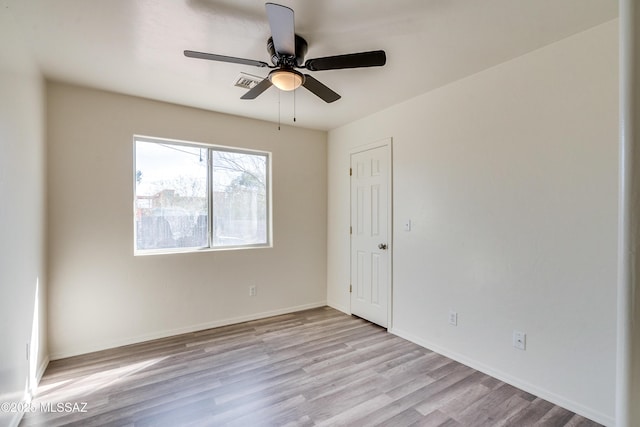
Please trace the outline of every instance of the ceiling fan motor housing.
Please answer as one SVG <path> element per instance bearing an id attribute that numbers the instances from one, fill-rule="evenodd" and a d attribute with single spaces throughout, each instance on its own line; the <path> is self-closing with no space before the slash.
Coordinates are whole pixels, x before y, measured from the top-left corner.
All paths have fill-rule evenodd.
<path id="1" fill-rule="evenodd" d="M 301 67 L 304 63 L 304 58 L 306 55 L 308 49 L 308 45 L 305 39 L 296 34 L 295 37 L 295 56 L 282 55 L 277 53 L 275 49 L 272 36 L 267 40 L 267 50 L 274 65 L 279 66 L 283 65 L 291 67 Z"/>

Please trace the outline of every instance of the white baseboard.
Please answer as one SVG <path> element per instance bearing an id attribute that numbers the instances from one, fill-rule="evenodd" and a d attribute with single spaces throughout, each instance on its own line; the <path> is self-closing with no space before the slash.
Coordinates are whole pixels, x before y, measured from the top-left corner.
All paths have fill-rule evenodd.
<path id="1" fill-rule="evenodd" d="M 23 417 L 24 413 L 22 412 L 17 412 L 13 414 L 13 416 L 9 422 L 8 427 L 18 427 Z"/>
<path id="2" fill-rule="evenodd" d="M 338 304 L 332 301 L 327 301 L 327 305 L 330 307 L 349 315 L 351 315 L 351 313 L 348 307 L 344 306 L 345 305 Z"/>
<path id="3" fill-rule="evenodd" d="M 49 355 L 45 355 L 44 359 L 43 359 L 38 367 L 36 374 L 36 388 L 38 386 L 50 361 L 50 359 Z"/>
<path id="4" fill-rule="evenodd" d="M 52 353 L 49 360 L 56 360 L 122 346 L 127 345 L 193 332 L 260 319 L 326 306 L 327 301 L 320 301 L 318 302 L 257 313 L 231 318 L 223 319 L 192 325 L 185 327 L 151 333 L 108 342 L 85 346 L 69 350 Z"/>
<path id="5" fill-rule="evenodd" d="M 36 390 L 41 380 L 48 365 L 50 360 L 48 355 L 45 355 L 44 359 L 40 363 L 36 372 L 36 381 L 35 388 Z M 24 415 L 24 412 L 15 412 L 13 416 L 9 422 L 8 427 L 18 427 Z M 30 401 L 30 394 L 28 390 L 26 390 L 23 397 L 22 402 L 24 403 Z"/>
<path id="6" fill-rule="evenodd" d="M 614 418 L 580 404 L 572 400 L 563 397 L 545 389 L 536 386 L 479 362 L 433 343 L 429 342 L 397 328 L 392 328 L 389 332 L 437 353 L 498 379 L 504 382 L 548 401 L 608 427 L 612 427 L 616 424 Z"/>

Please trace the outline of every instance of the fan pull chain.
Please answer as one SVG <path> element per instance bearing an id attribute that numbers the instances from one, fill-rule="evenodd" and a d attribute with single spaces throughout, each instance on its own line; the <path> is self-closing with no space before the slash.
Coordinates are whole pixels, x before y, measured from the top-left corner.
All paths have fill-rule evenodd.
<path id="1" fill-rule="evenodd" d="M 294 108 L 293 121 L 295 124 L 296 120 L 296 94 L 297 90 L 294 90 L 293 96 L 294 100 Z"/>
<path id="2" fill-rule="evenodd" d="M 278 129 L 280 132 L 281 128 L 281 92 L 282 91 L 278 90 Z"/>

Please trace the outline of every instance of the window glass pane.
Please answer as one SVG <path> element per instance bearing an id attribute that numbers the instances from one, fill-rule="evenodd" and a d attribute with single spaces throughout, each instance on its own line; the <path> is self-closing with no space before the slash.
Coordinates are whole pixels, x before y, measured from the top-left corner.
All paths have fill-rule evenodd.
<path id="1" fill-rule="evenodd" d="M 141 250 L 198 247 L 208 247 L 207 158 L 207 148 L 164 143 L 155 143 L 136 141 L 136 199 L 135 203 L 136 249 Z"/>
<path id="2" fill-rule="evenodd" d="M 235 246 L 267 243 L 267 156 L 263 154 L 256 154 L 222 151 L 212 151 L 212 182 L 213 230 L 212 245 L 217 247 L 222 246 Z"/>

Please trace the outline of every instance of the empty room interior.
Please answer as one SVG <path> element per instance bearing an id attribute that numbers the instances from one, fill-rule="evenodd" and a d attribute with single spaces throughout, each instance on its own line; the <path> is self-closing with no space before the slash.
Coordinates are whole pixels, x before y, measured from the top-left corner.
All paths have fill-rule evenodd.
<path id="1" fill-rule="evenodd" d="M 576 425 L 637 426 L 640 418 L 629 399 L 640 396 L 638 378 L 620 366 L 636 366 L 620 355 L 620 338 L 626 328 L 620 309 L 621 250 L 620 57 L 622 14 L 614 0 L 366 1 L 319 1 L 194 0 L 166 1 L 0 0 L 0 401 L 1 426 L 60 425 Z"/>

